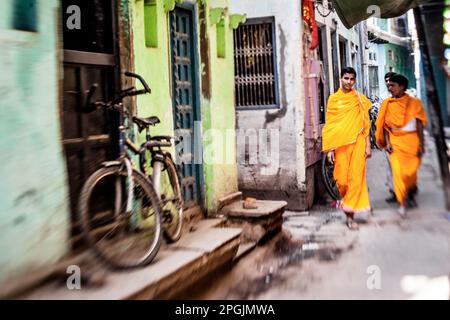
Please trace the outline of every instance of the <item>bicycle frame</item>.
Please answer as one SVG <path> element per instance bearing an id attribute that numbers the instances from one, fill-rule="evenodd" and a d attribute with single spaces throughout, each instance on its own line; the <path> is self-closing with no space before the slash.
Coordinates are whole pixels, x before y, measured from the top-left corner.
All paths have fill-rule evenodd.
<path id="1" fill-rule="evenodd" d="M 128 198 L 127 196 L 126 214 L 129 214 L 132 210 L 134 199 L 134 182 L 132 172 L 133 168 L 132 161 L 127 152 L 127 146 L 129 141 L 126 137 L 126 129 L 124 125 L 124 118 L 122 112 L 119 111 L 119 142 L 118 140 L 119 148 L 119 156 L 118 160 L 112 161 L 103 162 L 101 166 L 106 167 L 119 165 L 125 165 L 126 170 L 127 174 L 127 181 L 126 185 L 128 190 L 127 189 Z M 120 204 L 116 203 L 116 207 Z M 117 199 L 116 199 L 116 201 L 122 201 Z"/>
<path id="2" fill-rule="evenodd" d="M 151 161 L 152 170 L 151 179 L 153 183 L 154 188 L 157 194 L 158 198 L 161 198 L 161 192 L 160 188 L 161 178 L 161 173 L 164 168 L 166 155 L 161 149 L 161 147 L 169 147 L 173 145 L 169 142 L 161 142 L 152 140 L 150 132 L 150 128 L 146 128 L 146 140 L 141 146 L 139 151 L 140 159 L 140 165 L 141 171 L 145 173 L 145 164 L 147 160 L 145 153 L 148 149 L 151 155 Z"/>

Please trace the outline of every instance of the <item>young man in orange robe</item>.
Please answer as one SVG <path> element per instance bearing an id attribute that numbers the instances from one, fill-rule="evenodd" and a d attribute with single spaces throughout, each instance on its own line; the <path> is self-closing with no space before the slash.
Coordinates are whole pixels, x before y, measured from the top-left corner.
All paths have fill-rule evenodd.
<path id="1" fill-rule="evenodd" d="M 393 97 L 385 99 L 382 103 L 378 116 L 376 126 L 377 127 L 376 136 L 378 146 L 385 149 L 389 154 L 392 169 L 394 189 L 397 201 L 399 204 L 399 212 L 403 217 L 406 213 L 405 207 L 407 199 L 412 197 L 413 193 L 417 190 L 417 172 L 421 162 L 421 157 L 424 152 L 424 145 L 423 130 L 427 122 L 426 114 L 421 101 L 419 99 L 410 96 L 405 92 L 408 87 L 408 78 L 398 74 L 389 79 L 389 89 Z"/>
<path id="2" fill-rule="evenodd" d="M 354 212 L 367 212 L 371 210 L 366 179 L 366 159 L 371 157 L 370 133 L 370 121 L 368 114 L 371 103 L 368 98 L 353 89 L 356 81 L 356 70 L 348 67 L 341 70 L 340 89 L 334 94 L 329 97 L 327 108 L 326 123 L 322 132 L 322 150 L 327 153 L 328 161 L 334 163 L 334 175 L 341 197 L 340 207 L 347 216 L 347 224 L 350 229 L 358 229 L 357 225 L 354 221 Z"/>

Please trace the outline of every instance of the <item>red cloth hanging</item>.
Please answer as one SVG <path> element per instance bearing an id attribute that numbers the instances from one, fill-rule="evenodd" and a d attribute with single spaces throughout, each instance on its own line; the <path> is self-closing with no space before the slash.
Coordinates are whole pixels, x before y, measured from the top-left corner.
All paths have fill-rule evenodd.
<path id="1" fill-rule="evenodd" d="M 304 20 L 307 24 L 309 28 L 312 35 L 312 37 L 310 49 L 313 50 L 317 48 L 319 44 L 319 39 L 317 23 L 315 17 L 315 13 L 313 0 L 303 0 L 303 18 Z"/>

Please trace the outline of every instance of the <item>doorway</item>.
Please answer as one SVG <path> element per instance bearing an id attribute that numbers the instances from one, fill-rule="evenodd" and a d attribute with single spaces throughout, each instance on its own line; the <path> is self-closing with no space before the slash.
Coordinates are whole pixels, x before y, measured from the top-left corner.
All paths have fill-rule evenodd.
<path id="1" fill-rule="evenodd" d="M 63 71 L 61 112 L 62 142 L 65 154 L 69 180 L 70 204 L 72 215 L 72 236 L 79 235 L 79 231 L 76 211 L 79 192 L 83 184 L 90 174 L 99 168 L 102 162 L 113 159 L 117 155 L 116 144 L 117 116 L 105 110 L 97 110 L 91 113 L 83 113 L 83 108 L 86 102 L 86 94 L 93 82 L 99 85 L 92 100 L 106 100 L 112 98 L 115 94 L 115 88 L 118 82 L 118 60 L 115 40 L 116 28 L 116 1 L 104 0 L 62 0 L 61 10 L 63 43 Z"/>
<path id="2" fill-rule="evenodd" d="M 199 98 L 199 82 L 197 76 L 198 65 L 197 46 L 196 42 L 197 36 L 195 14 L 195 7 L 190 5 L 179 5 L 170 14 L 170 30 L 171 52 L 172 78 L 172 92 L 174 123 L 174 129 L 178 136 L 189 139 L 182 142 L 182 146 L 177 148 L 176 161 L 177 165 L 177 169 L 180 174 L 181 181 L 180 181 L 186 207 L 194 207 L 200 204 L 202 198 L 201 179 L 203 171 L 202 166 L 202 143 L 200 137 L 201 126 L 199 127 L 201 116 Z"/>

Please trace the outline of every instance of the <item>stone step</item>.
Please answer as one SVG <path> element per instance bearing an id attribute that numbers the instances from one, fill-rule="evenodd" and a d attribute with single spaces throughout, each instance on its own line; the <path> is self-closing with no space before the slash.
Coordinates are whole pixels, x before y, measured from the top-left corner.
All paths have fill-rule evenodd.
<path id="1" fill-rule="evenodd" d="M 253 218 L 262 218 L 274 215 L 278 213 L 282 210 L 283 215 L 286 205 L 287 207 L 287 202 L 283 201 L 274 201 L 256 200 L 256 205 L 259 207 L 255 209 L 243 209 L 243 201 L 242 201 L 237 201 L 229 205 L 224 207 L 222 212 L 229 217 L 234 218 L 250 219 Z"/>
<path id="2" fill-rule="evenodd" d="M 222 209 L 221 213 L 227 217 L 227 226 L 232 227 L 240 227 L 243 229 L 242 238 L 243 242 L 253 242 L 260 243 L 281 230 L 283 219 L 283 214 L 288 203 L 284 201 L 268 201 L 256 200 L 257 209 L 244 209 L 242 199 L 226 206 Z"/>
<path id="3" fill-rule="evenodd" d="M 218 200 L 218 210 L 219 212 L 222 208 L 235 202 L 238 201 L 242 200 L 242 192 L 238 191 L 238 192 L 233 193 L 226 196 Z"/>
<path id="4" fill-rule="evenodd" d="M 178 242 L 160 250 L 152 263 L 147 267 L 126 272 L 113 272 L 104 268 L 101 285 L 93 287 L 83 287 L 79 290 L 69 290 L 66 285 L 66 281 L 53 281 L 24 295 L 20 299 L 43 299 L 47 300 L 72 299 L 90 300 L 103 299 L 111 300 L 134 299 L 169 299 L 175 297 L 194 284 L 214 272 L 227 263 L 232 261 L 238 251 L 242 229 L 236 228 L 221 228 L 209 227 L 214 225 L 213 221 L 202 222 L 202 226 L 197 231 L 184 234 Z"/>
<path id="5" fill-rule="evenodd" d="M 200 221 L 197 222 L 191 229 L 192 231 L 196 231 L 203 230 L 211 228 L 216 228 L 220 227 L 224 224 L 225 220 L 225 219 L 218 218 L 214 218 L 212 219 L 204 219 Z"/>
<path id="6" fill-rule="evenodd" d="M 233 262 L 236 262 L 243 257 L 253 250 L 256 247 L 257 243 L 256 241 L 252 241 L 254 242 L 241 243 L 235 257 L 233 258 Z"/>

